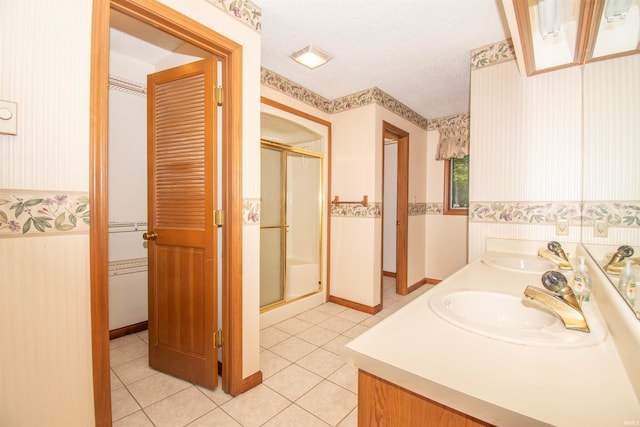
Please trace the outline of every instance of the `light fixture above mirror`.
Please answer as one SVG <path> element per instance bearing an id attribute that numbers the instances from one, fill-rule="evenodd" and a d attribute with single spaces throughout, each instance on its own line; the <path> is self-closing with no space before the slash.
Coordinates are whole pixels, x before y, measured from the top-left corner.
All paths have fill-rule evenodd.
<path id="1" fill-rule="evenodd" d="M 640 0 L 502 0 L 505 12 L 512 36 L 518 64 L 521 74 L 528 76 L 561 68 L 583 64 L 590 61 L 636 53 L 640 53 Z"/>

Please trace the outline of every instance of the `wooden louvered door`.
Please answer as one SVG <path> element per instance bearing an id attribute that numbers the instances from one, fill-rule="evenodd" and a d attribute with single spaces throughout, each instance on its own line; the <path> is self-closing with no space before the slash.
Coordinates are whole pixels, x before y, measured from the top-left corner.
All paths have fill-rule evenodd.
<path id="1" fill-rule="evenodd" d="M 217 387 L 217 350 L 214 346 L 214 334 L 217 329 L 217 253 L 217 227 L 213 224 L 217 198 L 216 171 L 216 151 L 217 108 L 214 97 L 216 79 L 216 59 L 211 58 L 148 75 L 148 216 L 149 230 L 145 237 L 148 241 L 149 269 L 149 363 L 152 368 L 210 388 Z"/>

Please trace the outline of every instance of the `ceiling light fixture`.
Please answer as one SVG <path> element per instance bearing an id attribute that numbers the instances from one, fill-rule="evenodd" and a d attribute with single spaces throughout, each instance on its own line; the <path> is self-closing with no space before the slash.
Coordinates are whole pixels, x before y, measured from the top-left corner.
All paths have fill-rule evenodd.
<path id="1" fill-rule="evenodd" d="M 316 68 L 324 64 L 330 60 L 332 56 L 325 52 L 313 46 L 309 45 L 302 49 L 293 53 L 290 57 L 297 62 L 311 69 Z"/>

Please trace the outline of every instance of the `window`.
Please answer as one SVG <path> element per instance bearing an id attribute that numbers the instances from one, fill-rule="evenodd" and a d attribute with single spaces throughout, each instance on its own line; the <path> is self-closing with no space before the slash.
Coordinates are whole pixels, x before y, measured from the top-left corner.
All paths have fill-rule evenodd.
<path id="1" fill-rule="evenodd" d="M 469 199 L 469 154 L 463 158 L 459 159 L 454 159 L 445 160 L 445 172 L 444 205 L 444 215 L 468 215 Z"/>

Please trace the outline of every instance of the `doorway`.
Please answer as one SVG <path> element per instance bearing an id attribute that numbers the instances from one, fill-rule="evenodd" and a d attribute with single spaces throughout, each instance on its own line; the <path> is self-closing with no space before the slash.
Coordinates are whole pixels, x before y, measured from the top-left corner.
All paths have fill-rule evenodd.
<path id="1" fill-rule="evenodd" d="M 383 138 L 382 145 L 383 159 L 382 163 L 383 175 L 382 250 L 381 299 L 382 301 L 383 283 L 385 275 L 395 277 L 396 283 L 395 288 L 397 294 L 406 295 L 409 291 L 407 280 L 408 221 L 408 179 L 409 133 L 387 122 L 383 122 Z"/>
<path id="2" fill-rule="evenodd" d="M 241 187 L 241 84 L 242 78 L 241 47 L 200 24 L 159 3 L 153 3 L 136 0 L 93 0 L 92 37 L 90 132 L 90 200 L 92 216 L 90 230 L 91 300 L 93 369 L 94 396 L 96 425 L 111 426 L 111 411 L 109 361 L 108 240 L 108 117 L 109 43 L 110 11 L 114 10 L 151 25 L 218 58 L 221 63 L 226 99 L 222 107 L 223 112 L 222 131 L 219 141 L 222 146 L 222 206 L 226 219 L 222 232 L 222 249 L 225 254 L 222 264 L 222 303 L 226 308 L 222 318 L 222 325 L 226 332 L 222 350 L 223 360 L 242 360 L 241 320 L 242 316 L 242 201 L 240 192 L 232 192 L 231 188 Z M 243 380 L 241 363 L 229 363 L 222 376 L 222 388 L 229 393 L 237 394 L 252 387 L 261 381 L 260 375 Z"/>

